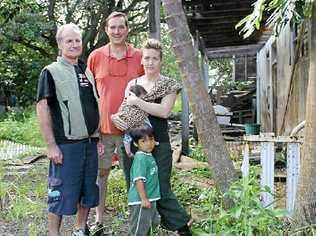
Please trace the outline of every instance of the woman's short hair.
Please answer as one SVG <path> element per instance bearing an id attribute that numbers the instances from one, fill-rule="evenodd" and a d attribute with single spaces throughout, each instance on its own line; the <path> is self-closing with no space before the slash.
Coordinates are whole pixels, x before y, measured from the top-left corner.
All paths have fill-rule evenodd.
<path id="1" fill-rule="evenodd" d="M 75 32 L 79 33 L 81 36 L 81 32 L 80 29 L 77 25 L 73 23 L 68 23 L 70 24 L 65 24 L 59 27 L 56 34 L 56 41 L 58 45 L 62 40 L 63 36 L 63 34 L 64 30 L 69 28 L 73 30 Z"/>
<path id="2" fill-rule="evenodd" d="M 160 55 L 160 59 L 162 59 L 163 53 L 162 49 L 162 45 L 161 45 L 160 41 L 152 38 L 148 39 L 147 39 L 143 45 L 142 49 L 153 49 L 159 51 Z"/>
<path id="3" fill-rule="evenodd" d="M 122 12 L 119 12 L 115 11 L 113 12 L 106 18 L 105 23 L 105 27 L 109 26 L 108 25 L 109 20 L 116 17 L 122 17 L 124 18 L 126 27 L 128 27 L 128 18 L 126 14 Z"/>

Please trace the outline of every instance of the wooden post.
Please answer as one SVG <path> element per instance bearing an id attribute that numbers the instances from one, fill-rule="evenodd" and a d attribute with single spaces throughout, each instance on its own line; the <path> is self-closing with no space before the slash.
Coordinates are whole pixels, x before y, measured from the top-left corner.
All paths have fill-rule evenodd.
<path id="1" fill-rule="evenodd" d="M 260 76 L 262 72 L 261 70 L 261 66 L 259 64 L 259 53 L 257 53 L 256 56 L 256 64 L 257 62 L 256 69 L 256 105 L 257 113 L 256 117 L 257 119 L 256 121 L 259 125 L 261 122 L 261 89 Z"/>
<path id="2" fill-rule="evenodd" d="M 232 81 L 236 81 L 236 57 L 234 54 L 232 57 L 233 62 L 232 69 Z"/>
<path id="3" fill-rule="evenodd" d="M 160 10 L 161 0 L 150 0 L 149 3 L 149 36 L 150 38 L 154 38 L 158 40 L 160 40 Z"/>
<path id="4" fill-rule="evenodd" d="M 248 79 L 248 58 L 247 53 L 244 57 L 244 67 L 245 65 L 244 71 L 245 69 L 244 74 L 245 72 L 244 76 L 244 80 L 247 81 Z"/>
<path id="5" fill-rule="evenodd" d="M 181 93 L 182 105 L 181 119 L 182 127 L 182 142 L 181 153 L 186 156 L 188 156 L 189 152 L 189 102 L 187 93 L 185 89 L 186 88 L 183 88 Z"/>
<path id="6" fill-rule="evenodd" d="M 286 205 L 289 215 L 292 215 L 294 210 L 295 199 L 297 190 L 297 186 L 298 182 L 300 165 L 300 144 L 296 143 L 288 143 L 287 146 L 287 178 L 286 185 L 287 183 L 286 192 L 287 198 Z"/>
<path id="7" fill-rule="evenodd" d="M 203 80 L 205 84 L 206 89 L 208 90 L 209 81 L 208 70 L 208 65 L 207 60 L 208 60 L 205 54 L 205 53 L 202 52 L 201 55 L 201 72 Z"/>
<path id="8" fill-rule="evenodd" d="M 264 192 L 262 192 L 262 199 L 264 207 L 274 208 L 273 207 L 273 201 L 274 199 L 273 195 L 272 195 L 274 191 L 274 169 L 275 151 L 275 147 L 273 142 L 263 142 L 265 143 L 261 143 L 261 150 L 260 159 L 262 168 L 261 179 L 261 187 L 265 188 L 265 186 L 269 187 L 272 193 Z"/>

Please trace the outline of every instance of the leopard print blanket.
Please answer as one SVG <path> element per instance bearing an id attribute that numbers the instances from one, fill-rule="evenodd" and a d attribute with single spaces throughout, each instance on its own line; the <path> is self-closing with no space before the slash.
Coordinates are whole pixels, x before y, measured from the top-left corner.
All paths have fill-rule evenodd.
<path id="1" fill-rule="evenodd" d="M 178 93 L 181 89 L 181 84 L 177 81 L 164 76 L 160 76 L 155 83 L 153 87 L 150 92 L 143 96 L 142 99 L 148 102 L 154 102 L 156 99 L 165 97 L 167 95 L 173 93 Z M 128 105 L 125 100 L 124 100 L 119 109 L 118 113 L 115 114 L 127 124 L 129 129 L 138 127 L 144 124 L 145 119 L 148 117 L 148 113 L 142 110 L 138 107 L 134 105 Z"/>

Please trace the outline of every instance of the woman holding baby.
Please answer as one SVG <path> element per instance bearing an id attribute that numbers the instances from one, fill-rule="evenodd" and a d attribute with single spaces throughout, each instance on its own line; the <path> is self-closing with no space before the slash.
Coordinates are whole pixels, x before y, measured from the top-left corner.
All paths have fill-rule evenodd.
<path id="1" fill-rule="evenodd" d="M 148 118 L 153 129 L 155 140 L 159 143 L 152 153 L 157 163 L 160 188 L 161 194 L 161 198 L 157 203 L 157 209 L 161 217 L 161 223 L 163 227 L 169 230 L 176 231 L 181 235 L 187 236 L 192 235 L 189 229 L 188 224 L 190 217 L 185 210 L 179 203 L 171 189 L 170 181 L 172 166 L 172 152 L 168 132 L 168 119 L 175 102 L 177 94 L 181 88 L 180 84 L 176 81 L 168 78 L 160 74 L 162 59 L 162 47 L 159 41 L 152 39 L 148 39 L 143 48 L 142 63 L 144 67 L 145 74 L 137 79 L 130 81 L 126 89 L 126 96 L 125 105 L 130 106 L 131 113 L 138 114 L 142 114 L 144 119 Z M 133 120 L 133 116 L 128 118 L 128 114 L 118 114 L 113 115 L 112 120 L 117 127 L 122 130 L 128 130 L 136 125 L 141 121 L 138 115 L 137 120 Z M 128 184 L 129 182 L 129 172 L 133 159 L 124 154 L 123 159 L 124 170 Z M 130 91 L 130 87 L 136 84 L 141 85 L 148 93 L 142 97 L 138 97 Z"/>

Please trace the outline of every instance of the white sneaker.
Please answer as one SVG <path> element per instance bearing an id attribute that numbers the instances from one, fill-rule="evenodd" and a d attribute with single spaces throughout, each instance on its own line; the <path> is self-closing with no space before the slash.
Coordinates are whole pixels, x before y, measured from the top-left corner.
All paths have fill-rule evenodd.
<path id="1" fill-rule="evenodd" d="M 73 232 L 73 236 L 86 236 L 85 232 L 83 231 L 85 230 L 80 229 L 78 230 L 77 230 Z"/>

